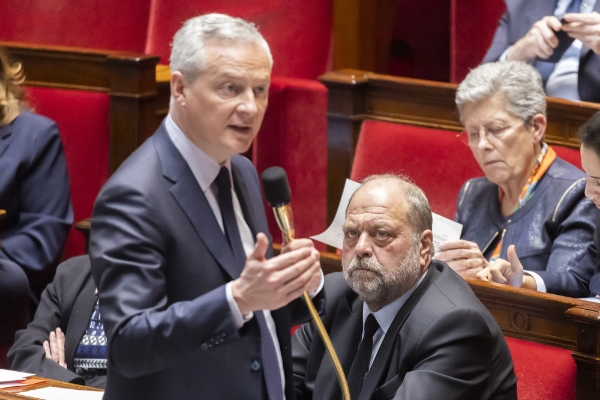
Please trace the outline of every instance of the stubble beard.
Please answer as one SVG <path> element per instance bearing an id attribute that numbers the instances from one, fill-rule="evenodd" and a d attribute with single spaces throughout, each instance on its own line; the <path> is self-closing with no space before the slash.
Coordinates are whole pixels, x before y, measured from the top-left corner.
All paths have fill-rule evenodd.
<path id="1" fill-rule="evenodd" d="M 357 293 L 360 297 L 369 307 L 370 311 L 377 311 L 401 296 L 407 292 L 417 281 L 421 277 L 421 272 L 418 247 L 413 245 L 404 259 L 399 262 L 396 267 L 387 272 L 374 256 L 368 258 L 355 256 L 348 266 L 343 266 L 343 275 L 351 289 Z"/>

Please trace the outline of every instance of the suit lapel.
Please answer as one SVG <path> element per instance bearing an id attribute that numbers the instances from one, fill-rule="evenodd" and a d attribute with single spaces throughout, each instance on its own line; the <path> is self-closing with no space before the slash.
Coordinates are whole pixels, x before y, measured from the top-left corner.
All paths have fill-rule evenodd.
<path id="1" fill-rule="evenodd" d="M 0 157 L 5 151 L 9 145 L 12 140 L 12 123 L 5 126 L 0 127 Z"/>
<path id="2" fill-rule="evenodd" d="M 368 400 L 378 386 L 382 384 L 381 380 L 384 378 L 389 367 L 389 363 L 395 349 L 400 348 L 401 344 L 396 342 L 400 340 L 399 333 L 402 327 L 421 298 L 435 280 L 440 276 L 441 272 L 436 266 L 435 262 L 432 262 L 426 276 L 421 283 L 398 312 L 386 334 L 363 384 L 358 400 Z"/>
<path id="3" fill-rule="evenodd" d="M 339 301 L 335 316 L 330 329 L 330 337 L 334 348 L 338 354 L 342 366 L 346 376 L 349 371 L 358 347 L 362 334 L 362 327 L 363 323 L 362 312 L 362 302 L 357 296 L 350 306 L 346 296 L 342 296 Z M 315 400 L 320 399 L 327 400 L 340 399 L 342 395 L 334 365 L 326 351 L 323 343 L 323 355 L 314 386 L 313 397 Z M 314 335 L 319 335 L 315 327 L 315 329 Z"/>
<path id="4" fill-rule="evenodd" d="M 238 278 L 244 265 L 236 265 L 235 259 L 227 241 L 206 198 L 188 165 L 168 136 L 163 122 L 154 137 L 156 150 L 161 162 L 164 177 L 173 182 L 170 192 L 186 215 L 208 250 L 221 267 L 234 279 Z"/>

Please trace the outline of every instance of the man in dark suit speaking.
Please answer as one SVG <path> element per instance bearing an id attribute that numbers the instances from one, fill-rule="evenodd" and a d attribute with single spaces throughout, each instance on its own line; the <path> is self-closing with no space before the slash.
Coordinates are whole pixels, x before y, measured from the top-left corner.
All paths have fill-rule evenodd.
<path id="1" fill-rule="evenodd" d="M 343 272 L 326 276 L 324 289 L 327 297 L 326 313 L 323 320 L 347 376 L 352 400 L 381 399 L 516 399 L 516 379 L 510 354 L 500 329 L 487 309 L 480 303 L 464 280 L 444 263 L 432 259 L 432 214 L 426 197 L 419 188 L 397 175 L 381 175 L 367 178 L 350 199 L 343 228 Z M 324 345 L 311 322 L 297 330 L 292 341 L 296 399 L 341 399 L 341 394 L 331 359 L 324 354 Z"/>
<path id="2" fill-rule="evenodd" d="M 322 280 L 318 253 L 308 239 L 296 240 L 285 246 L 280 256 L 273 258 L 257 174 L 250 161 L 238 154 L 247 150 L 259 129 L 267 106 L 272 60 L 268 45 L 253 25 L 240 19 L 218 14 L 209 14 L 188 20 L 173 38 L 171 60 L 171 101 L 169 114 L 153 136 L 126 160 L 103 188 L 95 204 L 92 220 L 90 251 L 102 318 L 108 341 L 108 369 L 105 399 L 293 399 L 293 388 L 291 371 L 290 326 L 308 320 L 308 311 L 298 298 L 303 291 L 316 292 Z"/>

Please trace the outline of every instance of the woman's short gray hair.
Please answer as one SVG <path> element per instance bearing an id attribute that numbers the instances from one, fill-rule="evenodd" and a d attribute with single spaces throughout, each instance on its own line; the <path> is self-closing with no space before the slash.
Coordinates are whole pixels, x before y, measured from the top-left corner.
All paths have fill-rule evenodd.
<path id="1" fill-rule="evenodd" d="M 196 76 L 204 67 L 204 47 L 207 41 L 213 39 L 233 42 L 250 43 L 257 43 L 264 48 L 272 65 L 273 61 L 269 46 L 254 24 L 242 19 L 223 14 L 213 13 L 188 19 L 176 33 L 173 39 L 170 60 L 170 66 L 171 72 L 178 71 L 189 81 L 195 80 Z"/>
<path id="2" fill-rule="evenodd" d="M 534 116 L 538 114 L 546 115 L 546 100 L 539 72 L 529 64 L 519 61 L 509 61 L 484 64 L 472 70 L 460 84 L 457 90 L 455 99 L 459 112 L 461 120 L 464 124 L 463 115 L 464 108 L 467 103 L 478 103 L 499 94 L 504 98 L 507 111 L 518 117 L 527 124 L 531 123 Z"/>

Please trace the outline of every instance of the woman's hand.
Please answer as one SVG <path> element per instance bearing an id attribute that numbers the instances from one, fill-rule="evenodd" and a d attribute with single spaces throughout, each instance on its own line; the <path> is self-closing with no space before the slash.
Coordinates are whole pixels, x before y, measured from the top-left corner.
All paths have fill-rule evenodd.
<path id="1" fill-rule="evenodd" d="M 507 253 L 509 261 L 502 259 L 498 259 L 490 263 L 488 267 L 484 269 L 477 274 L 477 278 L 482 280 L 505 284 L 509 284 L 510 286 L 521 287 L 524 281 L 523 268 L 517 256 L 515 246 L 512 245 L 507 248 Z"/>
<path id="2" fill-rule="evenodd" d="M 511 286 L 520 287 L 535 290 L 537 290 L 537 284 L 534 278 L 528 274 L 524 274 L 523 266 L 517 256 L 515 245 L 510 245 L 507 250 L 507 254 L 509 261 L 499 259 L 491 263 L 488 268 L 481 271 L 477 274 L 477 278 L 487 281 L 491 281 L 499 283 L 505 283 Z"/>
<path id="3" fill-rule="evenodd" d="M 44 341 L 43 345 L 47 358 L 54 361 L 64 368 L 67 368 L 67 364 L 65 362 L 65 351 L 64 347 L 65 341 L 65 336 L 60 327 L 57 327 L 55 333 L 54 331 L 50 332 L 49 337 L 49 341 Z"/>
<path id="4" fill-rule="evenodd" d="M 488 262 L 484 257 L 476 243 L 464 240 L 451 241 L 440 244 L 438 252 L 434 254 L 433 258 L 444 262 L 463 277 L 474 278 L 478 273 L 488 266 Z"/>

